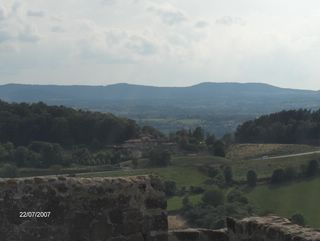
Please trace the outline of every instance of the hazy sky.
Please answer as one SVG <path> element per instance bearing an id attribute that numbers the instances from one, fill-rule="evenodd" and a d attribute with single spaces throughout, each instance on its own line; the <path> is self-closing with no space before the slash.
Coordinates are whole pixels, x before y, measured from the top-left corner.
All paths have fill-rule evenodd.
<path id="1" fill-rule="evenodd" d="M 279 86 L 309 89 L 320 89 L 320 0 L 149 0 L 30 0 L 24 1 L 0 0 L 0 83 L 77 84 L 104 85 L 119 82 L 165 86 L 185 86 L 207 81 L 218 82 L 264 82 Z"/>

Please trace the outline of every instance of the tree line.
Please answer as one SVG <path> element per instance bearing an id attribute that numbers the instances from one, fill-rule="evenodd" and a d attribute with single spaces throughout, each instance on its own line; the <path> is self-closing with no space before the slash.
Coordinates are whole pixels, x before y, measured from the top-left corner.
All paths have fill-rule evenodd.
<path id="1" fill-rule="evenodd" d="M 262 116 L 254 120 L 248 121 L 239 126 L 238 127 L 235 133 L 235 140 L 239 143 L 270 143 L 293 144 L 320 144 L 320 109 L 316 111 L 313 111 L 305 109 L 300 109 L 298 110 L 289 110 Z"/>
<path id="2" fill-rule="evenodd" d="M 0 143 L 10 142 L 17 146 L 24 146 L 28 145 L 33 141 L 40 141 L 53 143 L 57 143 L 64 147 L 71 147 L 74 145 L 85 145 L 95 147 L 100 147 L 104 145 L 118 144 L 124 141 L 139 136 L 140 127 L 132 120 L 117 117 L 111 114 L 72 109 L 62 106 L 49 106 L 41 102 L 32 104 L 22 103 L 7 103 L 0 100 Z"/>

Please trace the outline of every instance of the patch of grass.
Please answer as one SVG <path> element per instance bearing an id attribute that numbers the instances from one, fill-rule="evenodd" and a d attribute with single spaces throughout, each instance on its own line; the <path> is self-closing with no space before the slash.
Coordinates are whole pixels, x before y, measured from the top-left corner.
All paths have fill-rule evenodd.
<path id="1" fill-rule="evenodd" d="M 306 220 L 308 225 L 315 227 L 320 227 L 320 204 L 320 194 L 319 190 L 320 186 L 320 177 L 314 179 L 283 185 L 276 187 L 271 187 L 266 185 L 257 187 L 247 195 L 250 201 L 256 205 L 262 213 L 267 211 L 281 216 L 290 217 L 296 213 L 300 213 L 304 216 Z"/>
<path id="2" fill-rule="evenodd" d="M 235 161 L 233 163 L 232 167 L 234 172 L 234 176 L 236 180 L 245 180 L 247 171 L 250 170 L 254 170 L 258 175 L 258 177 L 271 177 L 273 171 L 280 168 L 293 167 L 299 169 L 303 164 L 307 164 L 310 160 L 315 159 L 320 159 L 320 153 L 314 154 L 294 157 L 290 157 L 274 159 L 258 160 Z"/>
<path id="3" fill-rule="evenodd" d="M 312 146 L 308 145 L 283 144 L 282 144 L 236 144 L 231 146 L 227 152 L 227 158 L 234 160 L 244 160 L 253 159 L 265 156 L 274 156 L 287 155 L 307 152 L 318 151 L 320 150 L 319 147 Z"/>
<path id="4" fill-rule="evenodd" d="M 185 186 L 198 186 L 202 184 L 207 178 L 204 174 L 199 171 L 194 167 L 180 167 L 171 166 L 164 168 L 155 168 L 145 169 L 131 170 L 111 171 L 81 174 L 78 176 L 85 177 L 111 177 L 128 176 L 145 175 L 152 174 L 160 176 L 161 179 L 166 180 L 171 180 L 176 182 L 178 188 Z"/>
<path id="5" fill-rule="evenodd" d="M 228 164 L 232 164 L 231 161 L 225 158 L 211 155 L 191 155 L 187 156 L 174 156 L 172 159 L 172 164 L 176 166 L 194 166 L 213 165 Z"/>
<path id="6" fill-rule="evenodd" d="M 182 201 L 184 197 L 176 196 L 175 196 L 168 199 L 168 211 L 175 211 L 181 209 L 183 205 L 182 202 Z M 199 195 L 193 195 L 189 196 L 189 199 L 192 204 L 195 205 L 201 202 L 202 194 L 197 194 Z"/>

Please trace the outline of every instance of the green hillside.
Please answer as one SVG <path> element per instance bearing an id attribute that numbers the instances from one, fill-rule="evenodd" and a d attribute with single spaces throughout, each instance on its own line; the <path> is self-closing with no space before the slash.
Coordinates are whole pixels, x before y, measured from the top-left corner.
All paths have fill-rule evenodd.
<path id="1" fill-rule="evenodd" d="M 273 187 L 266 185 L 260 186 L 256 188 L 251 192 L 248 195 L 249 200 L 253 202 L 258 208 L 261 214 L 269 212 L 282 216 L 289 217 L 296 213 L 300 213 L 305 217 L 307 224 L 316 227 L 320 227 L 320 182 L 320 178 L 317 178 L 309 180 L 303 181 L 297 183 L 293 183 L 277 187 Z"/>

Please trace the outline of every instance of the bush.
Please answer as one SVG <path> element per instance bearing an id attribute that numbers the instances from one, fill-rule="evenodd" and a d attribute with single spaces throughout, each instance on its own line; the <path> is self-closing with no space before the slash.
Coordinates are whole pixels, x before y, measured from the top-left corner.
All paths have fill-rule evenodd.
<path id="1" fill-rule="evenodd" d="M 193 194 L 200 194 L 204 192 L 205 191 L 202 187 L 196 186 L 197 187 L 191 186 L 190 188 L 190 192 Z"/>
<path id="2" fill-rule="evenodd" d="M 226 184 L 232 184 L 233 180 L 233 176 L 232 169 L 230 166 L 228 166 L 224 168 L 224 175 Z"/>
<path id="3" fill-rule="evenodd" d="M 317 160 L 311 160 L 308 164 L 306 172 L 306 176 L 309 177 L 313 177 L 317 175 L 319 170 L 319 164 Z"/>
<path id="4" fill-rule="evenodd" d="M 182 209 L 186 211 L 192 208 L 192 203 L 190 201 L 188 196 L 185 196 L 182 200 L 182 207 L 183 205 Z"/>
<path id="5" fill-rule="evenodd" d="M 247 182 L 248 186 L 253 187 L 255 187 L 257 182 L 257 175 L 255 171 L 251 170 L 250 169 L 247 173 Z"/>
<path id="6" fill-rule="evenodd" d="M 164 189 L 165 193 L 167 196 L 171 196 L 175 195 L 177 190 L 176 183 L 173 181 L 165 181 L 164 184 Z"/>
<path id="7" fill-rule="evenodd" d="M 302 226 L 306 225 L 305 224 L 305 220 L 303 216 L 304 215 L 298 214 L 294 214 L 290 219 L 292 223 Z"/>
<path id="8" fill-rule="evenodd" d="M 285 172 L 283 169 L 278 169 L 274 171 L 271 178 L 271 183 L 274 184 L 278 184 L 283 182 L 286 181 L 286 177 Z"/>
<path id="9" fill-rule="evenodd" d="M 247 204 L 249 203 L 248 199 L 244 196 L 243 195 L 240 191 L 236 190 L 234 190 L 229 193 L 228 193 L 227 197 L 227 201 L 230 203 L 238 202 L 243 204 Z"/>
<path id="10" fill-rule="evenodd" d="M 149 163 L 151 166 L 158 167 L 163 167 L 168 166 L 171 162 L 171 154 L 167 151 L 159 149 L 154 149 L 150 151 L 149 156 Z"/>
<path id="11" fill-rule="evenodd" d="M 25 147 L 20 146 L 18 147 L 17 147 L 13 153 L 13 159 L 15 163 L 18 167 L 40 167 L 41 165 L 41 155 Z"/>
<path id="12" fill-rule="evenodd" d="M 220 173 L 222 172 L 217 168 L 213 167 L 207 167 L 207 173 L 208 177 L 213 178 L 215 177 Z"/>
<path id="13" fill-rule="evenodd" d="M 221 141 L 216 141 L 214 145 L 213 144 L 214 154 L 216 156 L 225 157 L 226 155 L 225 150 L 225 146 L 223 142 Z"/>
<path id="14" fill-rule="evenodd" d="M 285 175 L 287 180 L 293 180 L 298 177 L 298 174 L 296 169 L 292 167 L 287 167 L 285 170 Z"/>
<path id="15" fill-rule="evenodd" d="M 18 176 L 18 170 L 16 166 L 9 164 L 4 164 L 2 168 L 0 170 L 0 177 L 7 178 L 13 178 Z"/>
<path id="16" fill-rule="evenodd" d="M 202 202 L 205 204 L 210 205 L 215 207 L 223 204 L 224 202 L 224 196 L 223 192 L 219 189 L 213 189 L 205 192 L 202 198 Z"/>

